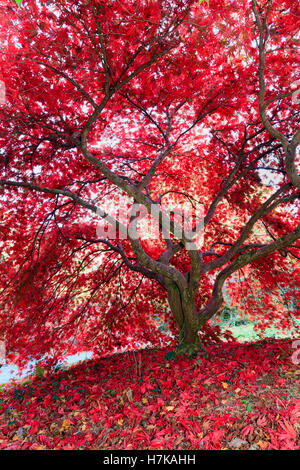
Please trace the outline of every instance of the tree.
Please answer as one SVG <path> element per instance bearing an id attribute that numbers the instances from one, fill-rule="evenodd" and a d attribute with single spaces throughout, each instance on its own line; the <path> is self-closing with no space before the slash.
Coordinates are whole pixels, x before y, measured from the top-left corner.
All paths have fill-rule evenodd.
<path id="1" fill-rule="evenodd" d="M 126 343 L 138 337 L 156 344 L 160 339 L 157 324 L 167 297 L 172 318 L 175 322 L 180 341 L 187 351 L 200 346 L 199 331 L 222 307 L 224 282 L 235 273 L 242 273 L 243 269 L 265 289 L 272 289 L 279 282 L 288 284 L 291 273 L 298 274 L 293 261 L 299 259 L 299 201 L 300 177 L 297 170 L 297 147 L 299 140 L 297 101 L 297 5 L 295 1 L 239 2 L 222 1 L 201 2 L 188 0 L 112 1 L 88 0 L 24 1 L 18 9 L 11 1 L 1 1 L 1 79 L 5 86 L 6 101 L 0 108 L 2 253 L 1 274 L 2 299 L 1 330 L 10 351 L 38 357 L 53 350 L 61 354 L 67 345 L 88 346 L 94 350 Z M 183 230 L 177 210 L 189 204 L 189 229 Z M 158 235 L 151 235 L 140 226 L 141 213 L 144 221 L 155 220 Z M 106 209 L 108 202 L 124 210 L 119 218 Z M 117 228 L 113 237 L 107 224 Z M 99 217 L 105 220 L 106 225 L 99 228 Z M 204 226 L 203 243 L 198 240 Z M 194 211 L 203 208 L 203 217 Z"/>

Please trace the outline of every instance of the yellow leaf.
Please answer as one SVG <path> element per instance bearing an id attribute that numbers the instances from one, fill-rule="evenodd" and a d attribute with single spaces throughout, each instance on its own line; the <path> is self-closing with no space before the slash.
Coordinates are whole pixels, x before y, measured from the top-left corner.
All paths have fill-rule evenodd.
<path id="1" fill-rule="evenodd" d="M 142 398 L 142 403 L 147 404 L 148 404 L 148 402 L 147 398 L 142 397 L 144 398 Z"/>
<path id="2" fill-rule="evenodd" d="M 117 424 L 121 426 L 123 425 L 123 419 L 119 419 L 118 421 L 117 419 Z"/>
<path id="3" fill-rule="evenodd" d="M 228 388 L 228 384 L 226 382 L 222 382 L 222 385 L 224 389 L 227 389 Z"/>
<path id="4" fill-rule="evenodd" d="M 174 406 L 166 406 L 166 410 L 169 411 L 173 411 L 174 410 Z"/>
<path id="5" fill-rule="evenodd" d="M 60 430 L 60 432 L 64 432 L 64 431 L 68 430 L 71 425 L 70 421 L 66 420 L 64 420 L 62 424 L 62 426 Z"/>
<path id="6" fill-rule="evenodd" d="M 265 450 L 268 446 L 270 444 L 266 441 L 259 440 L 257 443 L 259 446 L 261 450 Z"/>

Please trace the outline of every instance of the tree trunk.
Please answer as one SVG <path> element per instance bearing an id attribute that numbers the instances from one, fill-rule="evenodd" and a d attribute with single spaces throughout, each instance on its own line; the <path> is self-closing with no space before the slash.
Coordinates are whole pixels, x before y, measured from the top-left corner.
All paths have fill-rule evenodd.
<path id="1" fill-rule="evenodd" d="M 198 332 L 202 325 L 200 324 L 196 309 L 195 298 L 191 298 L 187 290 L 181 292 L 180 290 L 175 282 L 171 282 L 167 284 L 168 299 L 170 308 L 178 327 L 179 335 L 179 342 L 178 351 L 194 353 L 197 350 L 203 349 Z"/>

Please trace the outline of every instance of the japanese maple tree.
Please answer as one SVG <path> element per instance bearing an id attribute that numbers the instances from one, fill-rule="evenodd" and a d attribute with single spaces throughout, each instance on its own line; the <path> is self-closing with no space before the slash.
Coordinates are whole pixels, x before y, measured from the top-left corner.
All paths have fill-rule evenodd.
<path id="1" fill-rule="evenodd" d="M 100 351 L 139 340 L 159 344 L 166 337 L 157 328 L 158 321 L 167 320 L 177 333 L 179 342 L 188 350 L 200 346 L 199 332 L 222 307 L 224 283 L 238 274 L 244 281 L 229 286 L 237 303 L 253 285 L 268 293 L 278 285 L 288 285 L 293 278 L 297 285 L 300 234 L 299 215 L 300 182 L 297 147 L 300 140 L 298 102 L 299 75 L 296 48 L 299 19 L 298 1 L 264 2 L 212 0 L 208 3 L 189 0 L 60 0 L 48 1 L 24 0 L 19 8 L 13 1 L 1 1 L 1 40 L 0 76 L 3 97 L 0 108 L 1 210 L 1 295 L 0 338 L 6 341 L 8 350 L 24 357 L 38 357 L 50 352 L 57 354 L 82 348 Z M 194 231 L 181 230 L 177 212 L 184 204 L 202 208 L 202 215 L 192 214 L 189 221 Z M 149 236 L 141 226 L 137 206 L 146 219 L 156 220 L 157 234 Z M 279 317 L 284 325 L 288 319 L 288 309 L 267 317 L 267 323 Z M 250 302 L 249 311 L 256 315 L 258 306 Z M 98 220 L 103 218 L 106 225 L 101 228 Z M 111 236 L 112 225 L 117 231 Z"/>

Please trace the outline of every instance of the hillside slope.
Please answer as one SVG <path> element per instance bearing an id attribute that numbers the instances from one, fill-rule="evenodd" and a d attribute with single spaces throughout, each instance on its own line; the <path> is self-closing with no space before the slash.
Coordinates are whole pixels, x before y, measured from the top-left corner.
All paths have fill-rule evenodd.
<path id="1" fill-rule="evenodd" d="M 167 350 L 145 350 L 115 355 L 95 361 L 91 360 L 47 376 L 18 384 L 6 386 L 1 390 L 0 449 L 178 449 L 183 450 L 194 449 L 300 449 L 300 408 L 299 371 L 292 358 L 293 351 L 291 340 L 266 340 L 261 342 L 249 344 L 215 344 L 207 348 L 207 353 L 200 353 L 197 358 L 179 357 L 170 360 L 172 354 Z"/>

